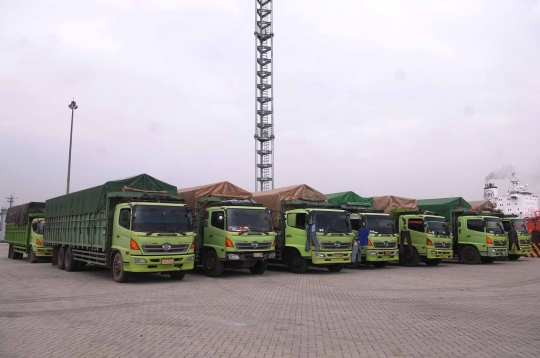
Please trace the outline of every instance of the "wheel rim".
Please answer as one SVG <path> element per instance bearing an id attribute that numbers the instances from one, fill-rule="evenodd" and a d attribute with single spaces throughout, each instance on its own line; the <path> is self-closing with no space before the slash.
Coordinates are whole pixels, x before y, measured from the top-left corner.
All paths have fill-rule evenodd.
<path id="1" fill-rule="evenodd" d="M 211 270 L 214 268 L 215 264 L 215 259 L 212 257 L 211 257 L 207 259 L 207 267 L 210 271 Z"/>
<path id="2" fill-rule="evenodd" d="M 472 261 L 474 258 L 474 253 L 472 251 L 468 250 L 469 251 L 466 251 L 465 255 L 465 259 L 468 261 Z"/>
<path id="3" fill-rule="evenodd" d="M 119 261 L 119 256 L 116 256 L 113 265 L 113 271 L 115 276 L 119 276 L 122 272 L 122 263 L 120 259 Z"/>
<path id="4" fill-rule="evenodd" d="M 296 268 L 298 268 L 300 265 L 300 260 L 298 256 L 296 256 L 292 258 L 292 262 L 291 262 L 293 267 Z"/>
<path id="5" fill-rule="evenodd" d="M 412 253 L 411 255 L 410 251 L 407 251 L 404 255 L 404 260 L 409 261 L 411 261 L 412 257 Z"/>

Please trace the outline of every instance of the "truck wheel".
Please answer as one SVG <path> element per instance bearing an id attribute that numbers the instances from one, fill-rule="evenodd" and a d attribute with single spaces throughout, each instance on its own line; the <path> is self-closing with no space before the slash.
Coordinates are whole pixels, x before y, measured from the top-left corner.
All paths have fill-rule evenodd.
<path id="1" fill-rule="evenodd" d="M 442 261 L 442 259 L 426 259 L 425 263 L 427 264 L 425 265 L 432 266 L 438 266 Z"/>
<path id="2" fill-rule="evenodd" d="M 185 277 L 186 273 L 185 271 L 173 271 L 169 273 L 171 279 L 174 280 L 181 280 Z"/>
<path id="3" fill-rule="evenodd" d="M 117 252 L 114 257 L 112 266 L 112 270 L 113 276 L 115 281 L 119 283 L 127 283 L 129 278 L 129 273 L 124 271 L 124 268 L 123 261 L 121 253 Z"/>
<path id="4" fill-rule="evenodd" d="M 291 272 L 299 274 L 303 274 L 307 272 L 308 270 L 308 261 L 301 256 L 300 252 L 296 250 L 292 250 L 289 254 L 289 265 Z"/>
<path id="5" fill-rule="evenodd" d="M 207 276 L 214 277 L 218 277 L 222 276 L 224 269 L 224 263 L 218 259 L 216 252 L 212 250 L 207 250 L 204 256 L 203 266 Z"/>
<path id="6" fill-rule="evenodd" d="M 64 247 L 60 247 L 58 251 L 58 267 L 61 271 L 62 270 L 65 268 L 65 258 L 64 260 L 65 253 L 65 249 Z"/>
<path id="7" fill-rule="evenodd" d="M 375 261 L 370 263 L 376 268 L 383 268 L 387 266 L 388 262 L 386 261 Z"/>
<path id="8" fill-rule="evenodd" d="M 254 274 L 262 274 L 266 271 L 267 267 L 267 262 L 263 261 L 264 260 L 259 260 L 255 265 L 255 266 L 249 268 L 250 272 Z"/>
<path id="9" fill-rule="evenodd" d="M 482 257 L 481 260 L 482 263 L 490 264 L 494 262 L 495 260 L 494 258 L 490 257 Z"/>
<path id="10" fill-rule="evenodd" d="M 475 247 L 471 246 L 464 246 L 460 251 L 460 258 L 463 263 L 468 264 L 478 264 L 480 261 L 480 255 L 478 251 Z"/>
<path id="11" fill-rule="evenodd" d="M 510 254 L 509 256 L 508 254 L 508 259 L 509 261 L 513 261 L 517 260 L 522 256 L 520 255 Z"/>
<path id="12" fill-rule="evenodd" d="M 36 263 L 37 261 L 37 259 L 34 251 L 32 246 L 30 244 L 29 254 L 28 252 L 27 258 L 30 263 Z"/>
<path id="13" fill-rule="evenodd" d="M 344 263 L 344 268 L 351 269 L 356 269 L 360 267 L 361 265 L 361 263 L 359 262 L 353 262 L 355 263 L 345 264 Z"/>
<path id="14" fill-rule="evenodd" d="M 420 257 L 417 251 L 414 247 L 410 250 L 409 251 L 408 246 L 406 246 L 402 255 L 400 255 L 400 260 L 404 266 L 409 267 L 416 267 L 419 265 L 420 261 Z"/>
<path id="15" fill-rule="evenodd" d="M 8 258 L 13 259 L 14 259 L 14 251 L 13 244 L 9 244 L 8 254 Z"/>
<path id="16" fill-rule="evenodd" d="M 344 264 L 334 264 L 332 265 L 328 265 L 326 266 L 329 271 L 332 272 L 339 272 L 343 270 Z"/>
<path id="17" fill-rule="evenodd" d="M 73 259 L 73 253 L 71 247 L 69 247 L 65 250 L 64 259 L 65 265 L 65 270 L 69 272 L 73 272 L 76 271 L 78 263 L 77 261 Z"/>

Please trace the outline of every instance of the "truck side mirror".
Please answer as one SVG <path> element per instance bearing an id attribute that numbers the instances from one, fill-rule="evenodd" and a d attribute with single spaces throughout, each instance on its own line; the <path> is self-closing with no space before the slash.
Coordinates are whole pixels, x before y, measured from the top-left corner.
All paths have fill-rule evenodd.
<path id="1" fill-rule="evenodd" d="M 208 211 L 204 211 L 203 214 L 203 219 L 208 219 L 209 217 L 209 213 Z"/>
<path id="2" fill-rule="evenodd" d="M 208 227 L 208 220 L 203 220 L 202 223 L 203 227 L 206 227 L 204 228 Z"/>

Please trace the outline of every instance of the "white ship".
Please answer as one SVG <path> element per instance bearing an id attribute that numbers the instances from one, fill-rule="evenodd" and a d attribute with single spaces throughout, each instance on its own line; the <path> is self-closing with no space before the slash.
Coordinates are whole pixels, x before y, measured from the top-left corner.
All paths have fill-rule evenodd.
<path id="1" fill-rule="evenodd" d="M 512 214 L 521 218 L 530 217 L 534 217 L 535 213 L 538 209 L 538 197 L 528 190 L 528 183 L 523 186 L 519 185 L 519 181 L 516 177 L 514 172 L 512 172 L 511 185 L 506 194 L 499 195 L 497 186 L 493 183 L 486 183 L 484 190 L 484 198 L 490 201 L 494 204 L 496 209 L 501 210 L 502 213 L 508 215 Z"/>

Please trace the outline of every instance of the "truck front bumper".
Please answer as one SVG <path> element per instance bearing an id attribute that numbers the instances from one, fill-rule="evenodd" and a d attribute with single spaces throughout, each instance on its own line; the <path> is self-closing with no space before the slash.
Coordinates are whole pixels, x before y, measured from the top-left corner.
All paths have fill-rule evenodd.
<path id="1" fill-rule="evenodd" d="M 427 252 L 427 259 L 449 259 L 453 258 L 453 251 L 451 250 L 443 250 L 429 249 L 428 247 Z"/>
<path id="2" fill-rule="evenodd" d="M 530 254 L 532 249 L 531 246 L 527 245 L 520 245 L 520 250 L 509 250 L 508 253 L 510 255 L 525 255 Z"/>
<path id="3" fill-rule="evenodd" d="M 186 270 L 190 270 L 194 269 L 195 254 L 187 254 L 185 255 L 153 256 L 129 256 L 129 263 L 124 262 L 124 270 L 130 272 L 135 272 L 139 273 L 148 272 L 150 273 L 155 272 L 162 272 Z M 172 264 L 169 260 L 173 260 Z"/>
<path id="4" fill-rule="evenodd" d="M 375 262 L 380 261 L 378 262 L 387 261 L 398 261 L 399 259 L 399 250 L 395 249 L 387 250 L 376 250 L 366 249 L 365 254 L 365 260 L 368 262 Z"/>
<path id="5" fill-rule="evenodd" d="M 507 249 L 505 248 L 488 247 L 487 250 L 487 252 L 483 252 L 482 251 L 481 256 L 484 256 L 496 258 L 503 258 L 505 259 L 507 255 Z"/>
<path id="6" fill-rule="evenodd" d="M 225 257 L 227 261 L 238 261 L 259 260 L 266 260 L 275 258 L 275 251 L 262 251 L 260 252 L 227 252 Z"/>
<path id="7" fill-rule="evenodd" d="M 52 257 L 52 247 L 41 246 L 37 246 L 37 245 L 33 247 L 33 250 L 37 258 L 38 257 Z"/>
<path id="8" fill-rule="evenodd" d="M 319 265 L 338 264 L 342 263 L 345 264 L 351 262 L 351 257 L 352 251 L 345 251 L 335 252 L 321 251 L 317 252 L 312 250 L 311 260 L 313 265 Z"/>

